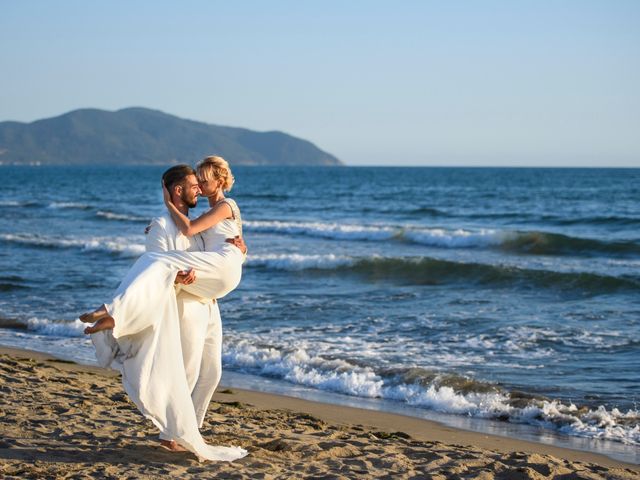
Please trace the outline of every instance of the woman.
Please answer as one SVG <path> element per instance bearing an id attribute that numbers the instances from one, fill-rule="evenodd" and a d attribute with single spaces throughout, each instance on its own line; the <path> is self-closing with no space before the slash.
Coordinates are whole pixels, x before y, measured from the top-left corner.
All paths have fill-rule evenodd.
<path id="1" fill-rule="evenodd" d="M 95 324 L 85 329 L 85 333 L 91 334 L 100 364 L 120 369 L 125 390 L 144 415 L 154 423 L 166 437 L 175 439 L 178 444 L 193 452 L 201 459 L 230 461 L 245 456 L 248 452 L 238 447 L 213 447 L 206 444 L 200 435 L 183 365 L 179 336 L 179 322 L 174 283 L 178 272 L 193 269 L 198 273 L 196 281 L 179 287 L 202 298 L 221 298 L 237 287 L 240 280 L 244 256 L 238 248 L 224 240 L 242 234 L 241 214 L 233 200 L 225 198 L 224 192 L 231 189 L 234 179 L 227 162 L 219 157 L 207 157 L 196 168 L 202 193 L 209 201 L 210 209 L 192 222 L 171 203 L 169 193 L 163 185 L 165 203 L 178 228 L 187 236 L 202 232 L 204 252 L 173 251 L 158 253 L 146 253 L 139 258 L 123 279 L 112 301 L 80 317 L 81 321 Z"/>

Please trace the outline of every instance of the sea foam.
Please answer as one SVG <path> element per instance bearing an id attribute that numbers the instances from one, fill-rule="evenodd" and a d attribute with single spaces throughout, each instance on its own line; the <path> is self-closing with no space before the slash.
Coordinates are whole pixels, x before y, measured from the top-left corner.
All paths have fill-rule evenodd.
<path id="1" fill-rule="evenodd" d="M 373 241 L 380 241 L 397 240 L 436 247 L 449 248 L 464 248 L 483 247 L 497 245 L 515 234 L 508 232 L 501 232 L 489 229 L 482 229 L 476 232 L 463 229 L 447 230 L 439 228 L 422 228 L 406 226 L 376 225 L 362 225 L 314 222 L 250 221 L 246 221 L 245 225 L 249 231 L 271 233 L 281 233 L 291 235 L 304 235 L 313 237 L 340 240 Z"/>
<path id="2" fill-rule="evenodd" d="M 41 335 L 49 336 L 70 337 L 80 337 L 84 336 L 83 330 L 88 326 L 78 319 L 71 321 L 55 321 L 42 318 L 33 317 L 26 320 L 28 330 L 30 330 Z"/>
<path id="3" fill-rule="evenodd" d="M 48 206 L 48 208 L 57 209 L 71 209 L 84 210 L 88 210 L 92 208 L 92 206 L 88 204 L 77 202 L 51 202 Z"/>
<path id="4" fill-rule="evenodd" d="M 510 392 L 497 387 L 490 388 L 478 382 L 479 389 L 464 392 L 446 384 L 446 376 L 435 377 L 425 385 L 417 379 L 411 383 L 402 382 L 400 375 L 386 376 L 370 367 L 361 366 L 346 360 L 327 358 L 314 354 L 307 348 L 288 348 L 261 344 L 255 339 L 244 338 L 231 334 L 226 337 L 223 359 L 226 368 L 283 380 L 290 383 L 358 397 L 387 399 L 438 412 L 535 425 L 556 430 L 570 435 L 613 440 L 633 445 L 640 445 L 640 412 L 636 410 L 622 412 L 615 408 L 609 410 L 602 406 L 591 409 L 579 407 L 571 403 L 539 398 L 531 398 L 523 405 L 513 401 Z"/>
<path id="5" fill-rule="evenodd" d="M 394 227 L 382 226 L 351 225 L 347 224 L 314 222 L 294 222 L 272 221 L 247 221 L 243 224 L 248 230 L 256 232 L 275 233 L 283 233 L 291 235 L 305 235 L 314 237 L 344 240 L 378 241 L 391 239 L 400 232 Z"/>
<path id="6" fill-rule="evenodd" d="M 350 257 L 331 254 L 321 255 L 285 254 L 268 254 L 264 255 L 249 255 L 247 261 L 247 266 L 252 267 L 261 267 L 274 270 L 295 271 L 310 269 L 333 269 L 354 264 L 355 259 Z"/>
<path id="7" fill-rule="evenodd" d="M 487 228 L 471 229 L 459 228 L 451 229 L 422 227 L 414 225 L 365 225 L 315 222 L 273 221 L 246 221 L 245 225 L 248 231 L 262 233 L 273 233 L 294 236 L 298 235 L 342 241 L 355 241 L 384 242 L 395 241 L 446 249 L 473 249 L 478 248 L 499 250 L 521 254 L 582 256 L 594 254 L 628 258 L 640 254 L 640 243 L 631 240 L 623 241 L 611 241 L 603 239 L 574 237 L 550 232 L 532 231 L 499 230 Z"/>
<path id="8" fill-rule="evenodd" d="M 96 212 L 96 216 L 102 218 L 102 219 L 118 221 L 140 223 L 145 222 L 149 222 L 151 218 L 144 217 L 128 214 L 118 213 L 107 211 L 100 210 Z"/>
<path id="9" fill-rule="evenodd" d="M 145 249 L 144 245 L 137 243 L 139 239 L 135 239 L 112 237 L 90 237 L 86 238 L 49 236 L 17 233 L 18 234 L 0 234 L 0 240 L 10 243 L 20 244 L 52 249 L 63 248 L 76 248 L 88 251 L 102 251 L 110 253 L 114 253 L 129 257 L 136 257 L 144 253 Z"/>

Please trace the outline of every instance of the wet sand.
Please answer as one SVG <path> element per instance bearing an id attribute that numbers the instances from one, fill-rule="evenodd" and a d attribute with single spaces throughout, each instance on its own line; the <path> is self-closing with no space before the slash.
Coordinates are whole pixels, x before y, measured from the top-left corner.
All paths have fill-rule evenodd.
<path id="1" fill-rule="evenodd" d="M 277 395 L 221 387 L 214 397 L 202 430 L 203 435 L 210 444 L 240 445 L 250 451 L 249 456 L 233 463 L 199 463 L 192 454 L 168 452 L 158 445 L 156 429 L 137 410 L 124 393 L 116 372 L 59 360 L 45 354 L 0 347 L 0 478 L 159 478 L 171 476 L 178 478 L 317 478 L 550 479 L 640 479 L 640 467 L 613 460 L 601 455 L 455 429 L 437 423 L 405 416 L 313 402 Z"/>

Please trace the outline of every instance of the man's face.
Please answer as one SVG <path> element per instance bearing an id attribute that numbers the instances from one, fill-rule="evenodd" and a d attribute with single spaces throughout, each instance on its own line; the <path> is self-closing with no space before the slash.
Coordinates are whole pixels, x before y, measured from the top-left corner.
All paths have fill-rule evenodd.
<path id="1" fill-rule="evenodd" d="M 188 175 L 183 182 L 181 191 L 180 195 L 180 199 L 190 208 L 194 208 L 197 204 L 197 199 L 201 192 L 197 179 L 195 175 Z"/>

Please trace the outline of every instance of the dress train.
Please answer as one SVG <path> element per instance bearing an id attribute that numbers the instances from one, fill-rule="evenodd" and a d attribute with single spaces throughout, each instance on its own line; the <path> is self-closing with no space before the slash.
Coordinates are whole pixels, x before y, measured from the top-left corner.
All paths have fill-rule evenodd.
<path id="1" fill-rule="evenodd" d="M 201 460 L 232 461 L 247 455 L 247 451 L 239 447 L 207 446 L 200 433 L 183 364 L 178 311 L 175 294 L 174 279 L 178 271 L 190 268 L 196 269 L 196 281 L 188 286 L 179 286 L 189 292 L 204 298 L 221 298 L 236 287 L 241 277 L 242 254 L 235 246 L 224 244 L 214 252 L 194 252 L 174 251 L 143 254 L 123 279 L 112 301 L 104 306 L 115 321 L 114 329 L 91 334 L 99 364 L 120 370 L 125 391 L 143 414 L 153 422 L 166 438 L 173 438 L 178 444 L 191 451 Z"/>

